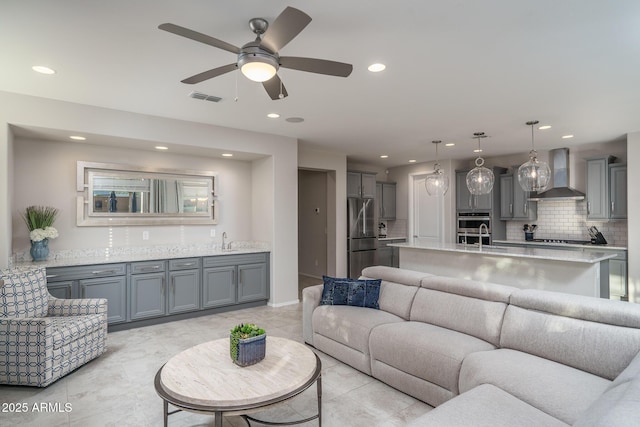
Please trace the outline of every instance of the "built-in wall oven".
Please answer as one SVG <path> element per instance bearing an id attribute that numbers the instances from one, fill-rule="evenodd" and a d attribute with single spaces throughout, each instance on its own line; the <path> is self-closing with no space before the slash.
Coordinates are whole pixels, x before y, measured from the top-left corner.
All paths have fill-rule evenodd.
<path id="1" fill-rule="evenodd" d="M 481 238 L 483 246 L 491 244 L 491 216 L 489 212 L 459 212 L 457 218 L 457 239 L 458 243 L 467 244 L 478 244 Z"/>

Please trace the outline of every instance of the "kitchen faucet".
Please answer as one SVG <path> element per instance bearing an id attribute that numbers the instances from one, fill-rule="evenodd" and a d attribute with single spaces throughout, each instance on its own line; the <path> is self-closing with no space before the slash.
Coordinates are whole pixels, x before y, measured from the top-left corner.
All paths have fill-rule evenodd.
<path id="1" fill-rule="evenodd" d="M 222 237 L 222 241 L 221 250 L 224 251 L 225 251 L 226 247 L 225 246 L 225 240 L 227 237 L 227 236 L 226 232 L 223 232 Z"/>
<path id="2" fill-rule="evenodd" d="M 479 227 L 479 248 L 481 251 L 483 244 L 483 236 L 490 236 L 489 232 L 488 227 L 485 223 L 481 223 Z M 483 227 L 485 231 L 486 229 L 486 234 L 483 233 Z"/>

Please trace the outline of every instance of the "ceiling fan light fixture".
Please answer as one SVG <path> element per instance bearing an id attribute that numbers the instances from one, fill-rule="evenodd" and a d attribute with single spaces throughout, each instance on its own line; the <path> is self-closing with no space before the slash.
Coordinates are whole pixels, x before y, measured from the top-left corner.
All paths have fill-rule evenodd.
<path id="1" fill-rule="evenodd" d="M 269 80 L 274 77 L 277 71 L 278 65 L 277 61 L 273 57 L 266 55 L 251 53 L 252 54 L 241 55 L 238 61 L 238 66 L 241 70 L 244 76 L 255 82 L 264 82 Z"/>

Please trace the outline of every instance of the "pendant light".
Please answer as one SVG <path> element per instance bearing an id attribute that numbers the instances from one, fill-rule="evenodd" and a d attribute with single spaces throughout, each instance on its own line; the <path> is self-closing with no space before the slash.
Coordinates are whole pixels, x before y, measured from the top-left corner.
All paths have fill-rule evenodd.
<path id="1" fill-rule="evenodd" d="M 434 172 L 430 174 L 426 177 L 425 184 L 426 189 L 427 193 L 431 196 L 444 196 L 448 190 L 449 186 L 449 178 L 440 167 L 438 155 L 438 145 L 443 141 L 436 140 L 431 142 L 436 146 L 436 162 L 434 166 Z"/>
<path id="2" fill-rule="evenodd" d="M 480 147 L 480 139 L 486 138 L 485 132 L 476 132 L 473 137 L 478 139 L 478 157 L 475 161 L 476 167 L 469 171 L 466 176 L 466 184 L 471 194 L 476 195 L 482 195 L 489 194 L 492 190 L 495 178 L 493 172 L 489 169 L 483 166 L 484 164 L 484 160 L 480 154 L 482 151 Z"/>
<path id="3" fill-rule="evenodd" d="M 537 158 L 537 152 L 534 147 L 534 125 L 540 123 L 536 120 L 532 121 L 528 121 L 526 124 L 531 126 L 531 133 L 532 137 L 531 150 L 529 153 L 529 160 L 523 164 L 518 168 L 518 181 L 523 190 L 529 192 L 537 192 L 545 190 L 549 183 L 551 174 L 550 168 L 546 162 L 540 162 Z"/>

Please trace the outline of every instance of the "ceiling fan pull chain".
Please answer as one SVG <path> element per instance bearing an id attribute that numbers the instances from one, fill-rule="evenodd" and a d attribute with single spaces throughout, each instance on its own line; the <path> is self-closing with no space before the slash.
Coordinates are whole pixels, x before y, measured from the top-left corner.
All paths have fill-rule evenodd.
<path id="1" fill-rule="evenodd" d="M 239 98 L 238 95 L 238 76 L 239 70 L 238 68 L 235 74 L 235 96 L 234 101 L 237 102 Z"/>
<path id="2" fill-rule="evenodd" d="M 281 79 L 280 81 L 280 86 L 279 84 L 280 88 L 279 99 L 283 99 L 284 98 L 283 89 L 283 84 Z"/>

